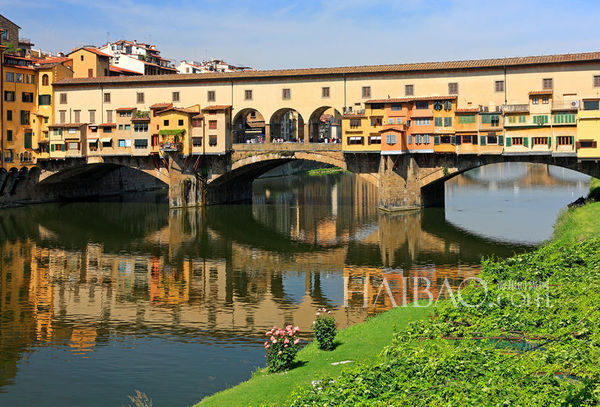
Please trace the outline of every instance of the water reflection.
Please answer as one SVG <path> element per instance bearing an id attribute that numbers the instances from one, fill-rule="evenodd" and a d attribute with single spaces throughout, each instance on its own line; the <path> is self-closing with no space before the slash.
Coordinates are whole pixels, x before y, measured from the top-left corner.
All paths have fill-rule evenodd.
<path id="1" fill-rule="evenodd" d="M 455 287 L 465 278 L 476 275 L 482 255 L 507 256 L 531 246 L 498 241 L 484 233 L 471 233 L 447 221 L 444 209 L 388 215 L 376 210 L 376 188 L 358 178 L 343 174 L 325 177 L 291 177 L 256 181 L 253 205 L 211 207 L 201 210 L 171 211 L 163 204 L 123 203 L 81 203 L 41 205 L 0 212 L 0 393 L 0 402 L 18 401 L 28 386 L 40 386 L 65 370 L 79 370 L 80 392 L 94 393 L 93 384 L 99 378 L 121 391 L 88 399 L 86 405 L 122 404 L 134 389 L 148 387 L 156 404 L 188 404 L 233 382 L 244 379 L 262 358 L 259 333 L 275 324 L 291 323 L 299 325 L 307 336 L 316 308 L 323 306 L 333 309 L 340 328 L 364 320 L 368 315 L 429 295 L 416 277 L 426 277 L 433 283 L 429 291 L 437 296 L 445 280 Z M 453 212 L 479 199 L 482 177 L 472 176 L 450 187 L 450 207 Z M 149 355 L 134 356 L 149 345 L 164 378 L 181 378 L 176 387 L 161 388 L 145 371 L 127 372 L 128 364 L 144 366 Z M 71 385 L 67 382 L 52 384 L 54 401 Z M 563 202 L 542 208 L 551 223 Z M 28 402 L 40 404 L 48 395 L 27 392 Z M 573 180 L 566 180 L 563 190 L 578 189 Z M 79 405 L 78 400 L 60 399 L 60 405 Z M 115 373 L 107 365 L 109 359 L 123 371 Z M 465 205 L 452 198 L 463 191 Z M 193 379 L 181 376 L 190 369 L 195 372 Z M 528 188 L 517 175 L 514 181 Z M 54 363 L 39 361 L 50 357 Z M 172 357 L 181 362 L 170 365 Z M 31 372 L 45 372 L 41 377 Z"/>

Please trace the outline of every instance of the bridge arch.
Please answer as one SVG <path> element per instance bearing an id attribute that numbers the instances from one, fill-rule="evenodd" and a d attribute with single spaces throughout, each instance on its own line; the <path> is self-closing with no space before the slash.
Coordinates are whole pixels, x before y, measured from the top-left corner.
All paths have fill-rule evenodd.
<path id="1" fill-rule="evenodd" d="M 257 109 L 249 108 L 244 108 L 235 114 L 232 123 L 232 133 L 233 143 L 249 143 L 264 142 L 265 134 L 265 121 L 264 117 Z"/>
<path id="2" fill-rule="evenodd" d="M 327 139 L 329 141 L 333 139 L 335 141 L 339 140 L 341 143 L 341 124 L 342 116 L 340 112 L 331 106 L 321 106 L 314 110 L 310 116 L 308 124 L 309 138 L 309 142 L 323 142 Z"/>
<path id="3" fill-rule="evenodd" d="M 305 122 L 301 113 L 293 108 L 286 107 L 279 109 L 272 114 L 269 121 L 270 135 L 272 142 L 300 142 L 304 141 L 305 133 Z"/>

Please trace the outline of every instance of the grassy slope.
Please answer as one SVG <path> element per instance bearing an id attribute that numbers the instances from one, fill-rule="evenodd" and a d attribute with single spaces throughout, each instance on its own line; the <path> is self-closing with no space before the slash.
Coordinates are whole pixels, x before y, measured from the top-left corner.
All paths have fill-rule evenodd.
<path id="1" fill-rule="evenodd" d="M 562 244 L 579 241 L 600 235 L 600 202 L 590 203 L 578 208 L 569 209 L 561 214 L 556 222 L 554 234 L 552 241 Z"/>
<path id="2" fill-rule="evenodd" d="M 341 343 L 334 351 L 328 352 L 319 351 L 313 342 L 299 352 L 297 359 L 304 364 L 284 374 L 267 374 L 262 371 L 246 382 L 234 387 L 215 394 L 201 401 L 197 406 L 259 406 L 270 403 L 279 404 L 289 396 L 296 387 L 309 385 L 314 379 L 324 375 L 335 376 L 347 365 L 340 365 L 332 366 L 331 363 L 348 360 L 368 362 L 374 360 L 382 349 L 390 343 L 394 328 L 403 329 L 410 322 L 425 316 L 430 312 L 428 308 L 405 307 L 397 308 L 369 319 L 364 323 L 349 327 L 339 332 L 336 339 Z"/>

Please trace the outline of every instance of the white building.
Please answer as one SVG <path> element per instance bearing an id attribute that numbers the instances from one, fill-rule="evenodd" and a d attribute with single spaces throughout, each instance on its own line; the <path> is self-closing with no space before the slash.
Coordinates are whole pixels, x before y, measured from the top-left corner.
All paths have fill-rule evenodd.
<path id="1" fill-rule="evenodd" d="M 118 68 L 129 70 L 145 75 L 153 75 L 172 74 L 177 73 L 177 69 L 174 68 L 172 63 L 168 59 L 161 57 L 160 51 L 156 49 L 155 45 L 137 42 L 137 41 L 120 40 L 112 43 L 110 42 L 99 48 L 100 51 L 111 56 L 110 64 Z"/>
<path id="2" fill-rule="evenodd" d="M 226 63 L 225 61 L 212 58 L 210 61 L 204 61 L 200 63 L 195 61 L 190 61 L 182 60 L 176 69 L 179 73 L 184 74 L 216 72 L 233 72 L 254 70 L 250 67 L 244 66 L 236 66 Z"/>

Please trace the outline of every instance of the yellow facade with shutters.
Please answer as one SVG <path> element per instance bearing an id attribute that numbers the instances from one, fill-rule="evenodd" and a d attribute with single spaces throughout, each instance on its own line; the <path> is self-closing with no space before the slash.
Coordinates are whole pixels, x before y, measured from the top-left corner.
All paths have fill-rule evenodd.
<path id="1" fill-rule="evenodd" d="M 578 158 L 586 159 L 587 158 L 600 158 L 600 102 L 597 98 L 592 100 L 583 100 L 582 109 L 578 112 L 576 141 L 577 153 Z"/>

